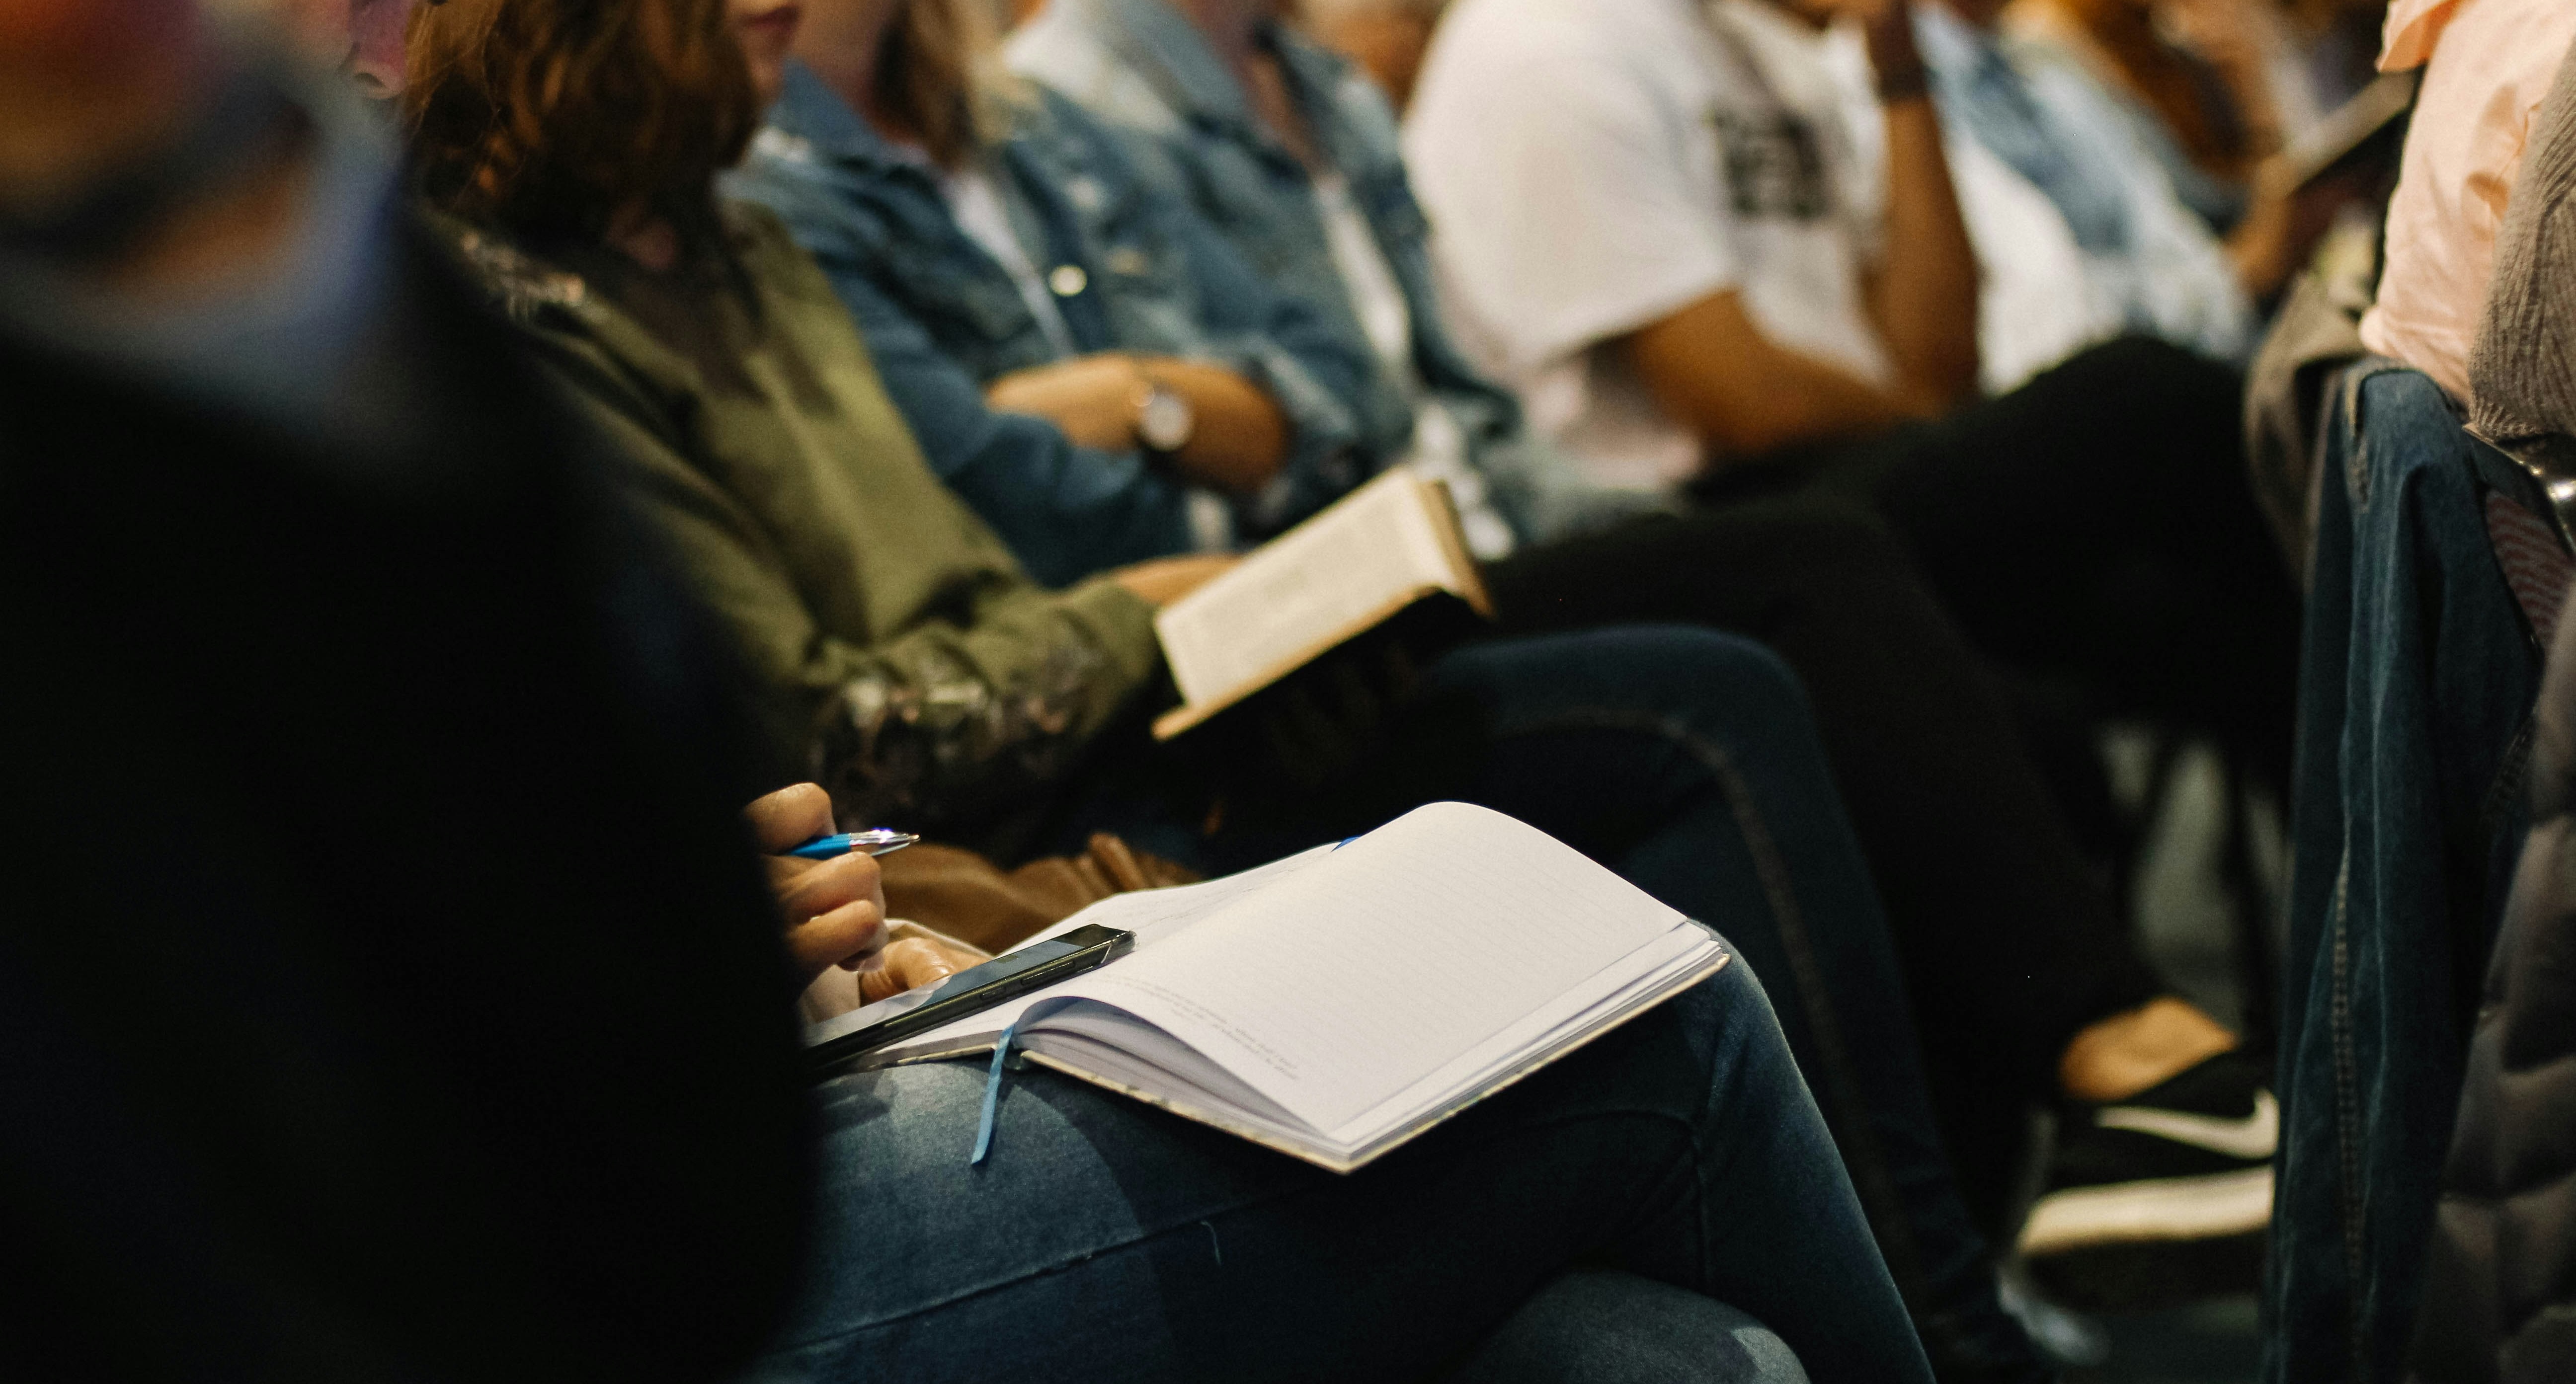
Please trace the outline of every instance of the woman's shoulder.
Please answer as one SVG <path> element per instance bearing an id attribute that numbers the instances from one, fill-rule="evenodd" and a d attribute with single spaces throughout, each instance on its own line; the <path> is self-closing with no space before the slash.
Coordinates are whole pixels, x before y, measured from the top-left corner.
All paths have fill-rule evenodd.
<path id="1" fill-rule="evenodd" d="M 445 250 L 470 284 L 481 291 L 490 304 L 518 326 L 538 330 L 575 326 L 597 309 L 596 298 L 584 277 L 551 263 L 502 232 L 425 205 L 414 212 L 436 245 Z"/>
<path id="2" fill-rule="evenodd" d="M 907 195 L 882 174 L 867 167 L 823 161 L 801 138 L 767 126 L 756 136 L 745 163 L 720 178 L 720 190 L 726 198 L 760 205 L 772 213 L 798 241 L 811 248 L 827 246 L 865 258 L 883 253 L 907 218 L 892 214 L 891 200 Z"/>
<path id="3" fill-rule="evenodd" d="M 702 372 L 628 311 L 603 284 L 501 230 L 424 207 L 417 214 L 472 287 L 520 332 L 534 359 L 575 396 L 624 413 L 665 431 L 674 402 L 703 389 Z"/>

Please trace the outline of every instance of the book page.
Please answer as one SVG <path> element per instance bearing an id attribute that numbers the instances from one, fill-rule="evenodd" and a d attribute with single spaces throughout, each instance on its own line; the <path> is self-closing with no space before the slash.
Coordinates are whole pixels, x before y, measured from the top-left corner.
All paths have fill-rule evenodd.
<path id="1" fill-rule="evenodd" d="M 1381 476 L 1159 613 L 1155 626 L 1182 697 L 1192 707 L 1214 703 L 1266 684 L 1432 589 L 1466 590 L 1438 526 L 1446 516 L 1429 503 L 1438 494 L 1410 473 L 1400 470 Z"/>
<path id="2" fill-rule="evenodd" d="M 1691 925 L 1679 914 L 1542 832 L 1487 809 L 1448 802 L 1424 807 L 1331 854 L 1315 868 L 1287 875 L 1145 952 L 1067 983 L 1061 992 L 1109 1004 L 1164 1030 L 1315 1130 L 1335 1130 L 1439 1073 L 1483 1067 L 1506 1055 L 1508 1034 L 1672 931 Z"/>

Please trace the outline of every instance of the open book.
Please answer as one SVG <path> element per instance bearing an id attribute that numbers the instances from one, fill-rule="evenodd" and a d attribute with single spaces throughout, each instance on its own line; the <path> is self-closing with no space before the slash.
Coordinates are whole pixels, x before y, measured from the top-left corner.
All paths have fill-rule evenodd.
<path id="1" fill-rule="evenodd" d="M 1108 965 L 857 1060 L 872 1066 L 990 1053 L 1010 1025 L 1028 1059 L 1339 1172 L 1353 1170 L 1722 968 L 1730 956 L 1714 934 L 1533 827 L 1480 807 L 1447 802 L 1423 807 L 1365 836 L 1202 885 L 1121 895 L 1095 904 L 1031 942 L 1095 923 L 1135 933 L 1135 951 Z M 811 1028 L 810 1042 L 865 1024 L 913 998 L 903 995 Z"/>
<path id="2" fill-rule="evenodd" d="M 1156 629 L 1184 704 L 1156 721 L 1154 735 L 1167 740 L 1251 695 L 1352 637 L 1380 624 L 1420 601 L 1447 593 L 1490 618 L 1492 609 L 1444 486 L 1397 467 L 1247 556 L 1241 563 L 1158 613 Z"/>

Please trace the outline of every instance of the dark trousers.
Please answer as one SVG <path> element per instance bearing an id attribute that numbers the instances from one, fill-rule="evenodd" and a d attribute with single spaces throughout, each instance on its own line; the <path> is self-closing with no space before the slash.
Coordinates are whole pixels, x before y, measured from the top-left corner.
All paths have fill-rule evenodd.
<path id="1" fill-rule="evenodd" d="M 2284 782 L 2295 691 L 2298 602 L 2250 499 L 2239 458 L 2238 378 L 2227 368 L 2161 343 L 2125 339 L 2082 354 L 2010 395 L 1867 441 L 1820 447 L 1722 471 L 1698 491 L 1704 510 L 1524 552 L 1488 572 L 1508 629 L 1526 634 L 1629 619 L 1692 622 L 1743 634 L 1775 647 L 1806 683 L 1835 776 L 1886 902 L 1917 1016 L 1936 1107 L 1971 1207 L 1990 1221 L 2008 1195 L 2025 1102 L 2053 1091 L 2057 1058 L 2078 1028 L 2149 999 L 2165 987 L 2140 958 L 2099 869 L 2068 829 L 2068 755 L 2045 758 L 1992 670 L 2001 665 L 2077 691 L 2082 706 L 2212 735 L 2261 783 Z"/>
<path id="2" fill-rule="evenodd" d="M 2161 342 L 2127 338 L 2083 353 L 2005 396 L 1862 442 L 1822 447 L 1712 478 L 1700 492 L 1712 505 L 1786 488 L 1837 495 L 1883 517 L 1904 541 L 1926 581 L 1975 648 L 2006 665 L 2075 681 L 2105 714 L 2143 718 L 2215 737 L 2260 784 L 2286 787 L 2296 700 L 2300 599 L 2253 502 L 2242 459 L 2242 378 L 2230 368 Z"/>
<path id="3" fill-rule="evenodd" d="M 1856 834 L 1884 899 L 1915 1014 L 1942 1134 L 1955 1153 L 1963 1194 L 1982 1220 L 2000 1216 L 2028 1103 L 2048 1097 L 2061 1051 L 2083 1025 L 2144 1002 L 2163 987 L 2138 955 L 2100 875 L 2071 838 L 1994 680 L 1888 528 L 1847 505 L 1790 499 L 1683 517 L 1645 520 L 1593 537 L 1528 550 L 1486 572 L 1507 631 L 1528 634 L 1632 620 L 1683 622 L 1728 630 L 1766 643 L 1798 673 Z"/>

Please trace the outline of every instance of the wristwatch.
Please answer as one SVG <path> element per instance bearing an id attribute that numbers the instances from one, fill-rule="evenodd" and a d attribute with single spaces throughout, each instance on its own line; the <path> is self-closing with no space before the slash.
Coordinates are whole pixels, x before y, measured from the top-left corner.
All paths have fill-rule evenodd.
<path id="1" fill-rule="evenodd" d="M 1167 458 L 1186 448 L 1195 433 L 1195 408 L 1188 398 L 1147 374 L 1137 397 L 1135 433 L 1143 449 L 1156 458 Z"/>

